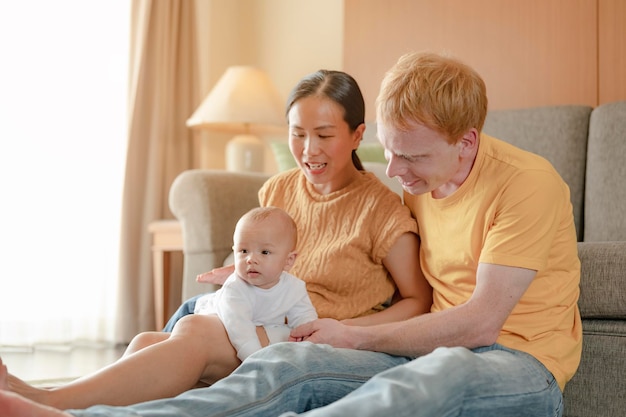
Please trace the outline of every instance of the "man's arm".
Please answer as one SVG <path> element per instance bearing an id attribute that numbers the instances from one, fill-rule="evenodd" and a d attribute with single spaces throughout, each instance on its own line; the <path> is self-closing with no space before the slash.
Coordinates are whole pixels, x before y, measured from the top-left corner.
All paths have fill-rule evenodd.
<path id="1" fill-rule="evenodd" d="M 416 356 L 428 353 L 440 346 L 461 346 L 472 348 L 493 344 L 498 337 L 504 323 L 534 278 L 536 271 L 528 269 L 481 263 L 478 268 L 476 289 L 467 302 L 443 311 L 424 314 L 404 321 L 365 327 L 344 325 L 332 319 L 323 319 L 301 326 L 291 333 L 296 339 L 299 335 L 306 340 L 317 343 L 326 343 L 338 347 L 377 351 L 406 356 Z"/>

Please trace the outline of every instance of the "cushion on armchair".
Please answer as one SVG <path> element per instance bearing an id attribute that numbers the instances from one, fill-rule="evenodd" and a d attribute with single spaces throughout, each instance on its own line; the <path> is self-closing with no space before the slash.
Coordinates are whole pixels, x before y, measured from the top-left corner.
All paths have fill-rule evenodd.
<path id="1" fill-rule="evenodd" d="M 297 165 L 289 149 L 288 143 L 284 142 L 272 142 L 270 145 L 280 172 L 285 171 L 297 167 Z M 384 156 L 384 151 L 381 145 L 377 143 L 362 143 L 357 150 L 357 154 L 362 162 L 374 162 L 386 164 L 386 160 Z"/>

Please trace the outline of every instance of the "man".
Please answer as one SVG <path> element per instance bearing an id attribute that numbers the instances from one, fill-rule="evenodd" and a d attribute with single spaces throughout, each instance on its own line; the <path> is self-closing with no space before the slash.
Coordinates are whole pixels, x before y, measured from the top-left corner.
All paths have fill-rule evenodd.
<path id="1" fill-rule="evenodd" d="M 71 415 L 272 416 L 308 411 L 307 416 L 522 416 L 562 415 L 562 389 L 577 369 L 582 348 L 582 328 L 577 304 L 580 267 L 568 187 L 546 160 L 480 133 L 487 110 L 486 86 L 475 71 L 456 60 L 432 54 L 405 54 L 385 76 L 377 102 L 378 135 L 389 161 L 387 175 L 398 178 L 406 192 L 405 201 L 417 220 L 421 244 L 419 256 L 424 274 L 433 288 L 432 312 L 402 322 L 366 327 L 350 326 L 324 318 L 294 329 L 290 337 L 315 343 L 278 343 L 251 356 L 232 375 L 206 389 L 191 391 L 176 398 L 121 408 L 96 407 L 83 411 L 71 411 Z M 0 404 L 32 410 L 7 393 Z"/>

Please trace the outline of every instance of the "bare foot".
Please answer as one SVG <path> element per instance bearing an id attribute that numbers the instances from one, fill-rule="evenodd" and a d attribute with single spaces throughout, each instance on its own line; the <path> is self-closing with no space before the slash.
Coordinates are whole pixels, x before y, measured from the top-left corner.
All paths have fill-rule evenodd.
<path id="1" fill-rule="evenodd" d="M 9 374 L 6 366 L 0 358 L 0 416 L 7 417 L 70 417 L 72 416 L 59 410 L 38 404 L 19 395 L 9 391 Z"/>
<path id="2" fill-rule="evenodd" d="M 0 390 L 9 391 L 14 392 L 20 396 L 40 403 L 44 404 L 49 390 L 34 387 L 24 381 L 9 373 L 7 368 L 0 358 Z"/>
<path id="3" fill-rule="evenodd" d="M 8 374 L 8 370 L 5 364 L 3 363 L 1 357 L 0 360 L 0 391 L 4 390 L 8 390 L 8 379 L 7 381 Z"/>
<path id="4" fill-rule="evenodd" d="M 36 403 L 10 391 L 0 390 L 0 415 L 4 417 L 73 417 L 69 414 L 53 408 Z"/>

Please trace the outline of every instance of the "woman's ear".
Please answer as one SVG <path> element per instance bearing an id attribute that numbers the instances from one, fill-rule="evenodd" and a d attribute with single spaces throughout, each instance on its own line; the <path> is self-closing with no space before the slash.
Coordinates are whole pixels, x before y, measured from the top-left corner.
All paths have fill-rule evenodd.
<path id="1" fill-rule="evenodd" d="M 287 272 L 292 268 L 295 263 L 295 261 L 297 257 L 297 252 L 295 251 L 291 251 L 287 256 L 283 270 Z"/>
<path id="2" fill-rule="evenodd" d="M 355 130 L 353 134 L 354 144 L 354 149 L 356 150 L 360 144 L 361 140 L 362 141 L 363 137 L 366 127 L 365 123 L 361 123 Z"/>

